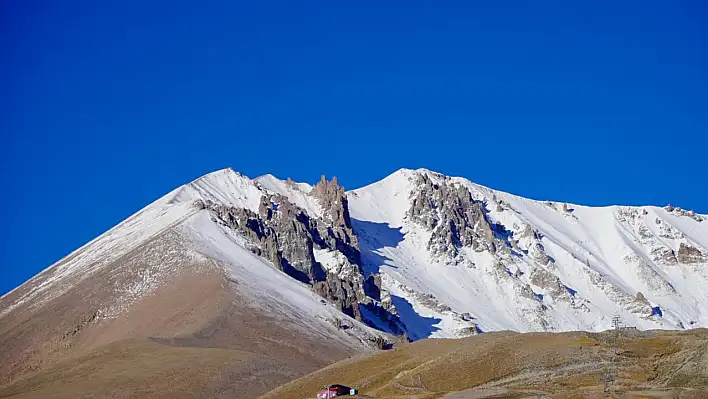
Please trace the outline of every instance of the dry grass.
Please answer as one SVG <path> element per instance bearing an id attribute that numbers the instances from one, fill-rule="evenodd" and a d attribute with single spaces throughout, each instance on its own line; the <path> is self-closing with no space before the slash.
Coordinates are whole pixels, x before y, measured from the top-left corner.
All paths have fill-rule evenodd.
<path id="1" fill-rule="evenodd" d="M 136 341 L 109 345 L 86 355 L 58 363 L 48 370 L 1 388 L 0 397 L 33 398 L 78 397 L 97 397 L 155 396 L 184 397 L 198 389 L 215 384 L 225 370 L 240 366 L 245 367 L 253 355 L 247 352 L 224 349 L 171 347 L 147 341 Z"/>
<path id="2" fill-rule="evenodd" d="M 593 334 L 577 333 L 552 334 L 548 333 L 518 334 L 514 333 L 491 333 L 460 340 L 424 340 L 370 356 L 338 363 L 292 382 L 265 395 L 261 398 L 310 398 L 323 384 L 340 383 L 356 387 L 365 395 L 376 398 L 416 397 L 421 398 L 439 398 L 456 392 L 454 398 L 497 397 L 501 398 L 542 396 L 563 398 L 570 397 L 606 397 L 603 379 L 612 364 L 617 370 L 618 379 L 613 388 L 624 395 L 640 395 L 642 391 L 650 395 L 692 395 L 697 392 L 708 398 L 708 382 L 702 378 L 708 374 L 708 329 L 683 333 L 654 331 L 635 338 L 621 337 L 618 342 L 618 355 L 612 355 L 612 333 Z"/>

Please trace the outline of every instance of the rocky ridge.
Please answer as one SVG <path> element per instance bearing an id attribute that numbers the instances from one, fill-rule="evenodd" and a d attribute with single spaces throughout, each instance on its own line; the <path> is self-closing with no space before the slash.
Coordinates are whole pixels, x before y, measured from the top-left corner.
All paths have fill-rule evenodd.
<path id="1" fill-rule="evenodd" d="M 208 174 L 170 193 L 95 241 L 44 273 L 50 283 L 30 284 L 16 291 L 0 307 L 0 316 L 25 302 L 39 308 L 37 298 L 47 301 L 62 294 L 62 290 L 123 256 L 121 248 L 139 249 L 144 239 L 158 237 L 161 229 L 180 225 L 202 213 L 212 222 L 243 239 L 243 246 L 281 272 L 304 285 L 342 313 L 379 330 L 419 338 L 431 336 L 456 337 L 492 330 L 547 331 L 608 328 L 614 313 L 643 328 L 683 328 L 708 324 L 701 282 L 708 282 L 708 245 L 704 239 L 705 216 L 673 207 L 622 207 L 594 208 L 549 201 L 532 201 L 426 170 L 402 170 L 375 184 L 347 193 L 335 178 L 328 180 L 323 176 L 316 185 L 279 180 L 269 175 L 252 180 L 229 169 Z M 119 317 L 161 285 L 170 271 L 152 267 L 141 272 L 140 286 L 126 286 L 116 304 L 99 305 L 96 320 Z"/>
<path id="2" fill-rule="evenodd" d="M 366 238 L 366 246 L 378 253 L 384 248 L 386 257 L 366 257 L 376 262 L 372 269 L 382 268 L 389 277 L 383 288 L 399 293 L 421 314 L 441 319 L 451 333 L 460 329 L 456 317 L 447 322 L 445 307 L 454 315 L 469 313 L 486 329 L 484 320 L 500 316 L 485 314 L 479 300 L 486 301 L 484 306 L 511 312 L 507 326 L 521 323 L 533 330 L 562 330 L 567 328 L 569 316 L 581 325 L 596 324 L 610 326 L 611 314 L 622 314 L 630 323 L 657 328 L 681 328 L 698 325 L 696 319 L 708 316 L 705 310 L 695 308 L 681 317 L 673 311 L 684 312 L 676 302 L 688 303 L 680 297 L 695 297 L 701 303 L 699 281 L 708 281 L 706 242 L 694 232 L 702 231 L 705 217 L 679 208 L 625 207 L 592 208 L 548 201 L 531 201 L 482 187 L 461 178 L 450 177 L 423 169 L 400 171 L 381 182 L 350 193 L 356 219 L 382 221 L 404 232 L 403 241 L 394 249 L 387 248 L 385 243 Z M 408 194 L 408 206 L 404 214 L 386 219 L 369 210 L 371 201 L 403 203 L 400 193 Z M 426 304 L 419 292 L 434 295 L 436 304 Z M 514 302 L 504 309 L 494 300 Z M 663 270 L 673 265 L 680 266 L 684 270 Z M 682 226 L 693 223 L 698 225 L 689 229 Z M 420 275 L 430 276 L 420 283 Z M 425 251 L 414 249 L 421 244 Z"/>
<path id="3" fill-rule="evenodd" d="M 440 183 L 433 182 L 427 174 L 419 174 L 415 180 L 416 189 L 412 194 L 412 202 L 407 214 L 411 220 L 432 231 L 432 235 L 428 244 L 428 248 L 432 253 L 440 255 L 444 254 L 454 258 L 458 256 L 460 248 L 469 247 L 478 252 L 496 249 L 493 231 L 485 216 L 484 204 L 473 199 L 471 194 L 467 188 L 444 181 Z"/>
<path id="4" fill-rule="evenodd" d="M 352 229 L 345 191 L 338 183 L 336 177 L 329 181 L 323 176 L 321 181 L 309 192 L 322 208 L 322 216 L 315 218 L 281 194 L 266 194 L 261 197 L 258 214 L 248 209 L 218 204 L 209 200 L 199 204 L 212 213 L 214 221 L 235 231 L 246 238 L 252 252 L 269 260 L 279 270 L 298 280 L 311 286 L 312 290 L 320 296 L 333 302 L 341 312 L 373 326 L 386 325 L 388 331 L 401 335 L 405 330 L 398 319 L 393 304 L 382 302 L 380 281 L 377 275 L 364 276 L 357 238 Z M 318 259 L 321 253 L 342 254 L 334 261 Z M 362 309 L 366 309 L 368 317 L 375 316 L 377 320 L 371 320 L 362 314 Z"/>

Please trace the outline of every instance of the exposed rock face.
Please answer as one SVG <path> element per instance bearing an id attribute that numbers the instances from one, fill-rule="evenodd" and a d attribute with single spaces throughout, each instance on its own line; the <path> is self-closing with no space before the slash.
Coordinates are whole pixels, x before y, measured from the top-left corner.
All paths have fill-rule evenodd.
<path id="1" fill-rule="evenodd" d="M 337 178 L 333 177 L 331 181 L 327 181 L 323 174 L 319 183 L 314 186 L 310 194 L 317 199 L 324 212 L 323 217 L 327 220 L 332 223 L 325 227 L 327 234 L 321 234 L 325 237 L 331 239 L 336 248 L 345 254 L 353 263 L 360 264 L 360 254 L 357 238 L 352 229 L 347 197 L 344 188 L 338 184 Z"/>
<path id="2" fill-rule="evenodd" d="M 532 238 L 539 241 L 539 237 L 535 230 L 530 226 L 532 225 L 526 225 L 519 235 L 520 238 Z"/>
<path id="3" fill-rule="evenodd" d="M 207 201 L 204 205 L 222 225 L 236 231 L 248 241 L 252 252 L 268 259 L 279 269 L 292 277 L 310 285 L 315 293 L 332 301 L 344 313 L 362 321 L 369 322 L 361 315 L 361 305 L 390 325 L 393 332 L 400 333 L 404 331 L 396 317 L 389 310 L 394 307 L 390 303 L 387 310 L 380 302 L 381 298 L 380 279 L 370 275 L 365 283 L 357 240 L 353 232 L 343 188 L 337 185 L 336 178 L 329 182 L 323 179 L 313 190 L 312 195 L 318 199 L 324 211 L 322 218 L 312 218 L 301 208 L 289 201 L 287 197 L 278 194 L 262 196 L 257 214 L 248 209 L 224 206 Z M 337 264 L 324 266 L 315 257 L 315 250 L 327 252 L 337 251 L 344 255 Z"/>
<path id="4" fill-rule="evenodd" d="M 542 244 L 538 242 L 529 249 L 529 252 L 535 261 L 542 265 L 547 265 L 552 260 L 545 251 L 545 249 Z"/>
<path id="5" fill-rule="evenodd" d="M 650 304 L 649 302 L 643 294 L 642 292 L 637 292 L 636 296 L 635 298 L 638 303 L 640 303 L 648 305 Z"/>
<path id="6" fill-rule="evenodd" d="M 381 282 L 381 278 L 380 274 L 376 273 L 371 275 L 365 280 L 364 285 L 364 290 L 367 295 L 368 296 L 378 301 L 382 300 Z"/>
<path id="7" fill-rule="evenodd" d="M 664 246 L 655 248 L 651 252 L 652 260 L 658 263 L 662 263 L 672 265 L 676 265 L 677 261 L 676 255 L 674 251 Z"/>
<path id="8" fill-rule="evenodd" d="M 526 226 L 519 235 L 520 240 L 524 238 L 531 240 L 531 244 L 528 248 L 528 254 L 537 262 L 542 265 L 548 265 L 552 260 L 550 256 L 546 253 L 545 248 L 541 242 L 541 237 L 530 225 L 526 225 Z"/>
<path id="9" fill-rule="evenodd" d="M 425 174 L 417 175 L 415 195 L 407 215 L 410 219 L 433 231 L 427 248 L 436 255 L 445 253 L 454 257 L 459 254 L 459 248 L 467 246 L 478 252 L 493 249 L 494 233 L 486 217 L 483 203 L 475 201 L 467 188 L 447 182 L 440 184 L 435 183 Z"/>
<path id="10" fill-rule="evenodd" d="M 259 218 L 269 228 L 273 238 L 267 245 L 275 241 L 280 259 L 270 259 L 280 265 L 283 271 L 304 282 L 324 281 L 327 277 L 323 267 L 315 260 L 313 249 L 315 243 L 321 247 L 325 245 L 320 238 L 317 222 L 309 217 L 304 210 L 289 202 L 287 198 L 279 195 L 263 196 L 259 207 Z M 273 248 L 266 248 L 272 254 Z"/>
<path id="11" fill-rule="evenodd" d="M 659 219 L 659 231 L 660 229 L 659 237 L 669 239 L 682 239 L 685 237 L 683 233 L 679 231 L 673 226 L 668 223 L 664 223 Z"/>
<path id="12" fill-rule="evenodd" d="M 310 218 L 304 210 L 291 203 L 287 198 L 279 195 L 262 196 L 258 215 L 248 209 L 229 207 L 209 203 L 205 204 L 225 225 L 238 232 L 253 244 L 252 251 L 260 256 L 264 256 L 282 271 L 299 280 L 313 285 L 315 292 L 335 302 L 343 312 L 360 319 L 359 311 L 355 305 L 359 299 L 363 299 L 363 278 L 360 273 L 353 277 L 355 281 L 343 282 L 336 274 L 328 274 L 314 256 L 314 247 L 335 250 L 337 241 L 333 234 L 333 229 L 319 226 L 323 221 Z M 348 252 L 357 252 L 356 248 Z M 361 271 L 357 264 L 356 270 Z"/>
<path id="13" fill-rule="evenodd" d="M 332 221 L 335 226 L 345 226 L 351 230 L 351 222 L 348 207 L 348 201 L 343 187 L 339 185 L 336 177 L 333 177 L 331 181 L 327 181 L 323 174 L 320 180 L 313 188 L 309 194 L 318 199 L 324 211 L 325 217 Z"/>
<path id="14" fill-rule="evenodd" d="M 648 239 L 653 238 L 653 236 L 649 230 L 645 225 L 641 225 L 643 226 L 640 226 L 638 232 L 639 234 L 642 239 Z"/>
<path id="15" fill-rule="evenodd" d="M 539 287 L 546 289 L 546 292 L 556 299 L 563 298 L 569 300 L 570 296 L 566 287 L 557 276 L 543 269 L 537 268 L 531 274 L 530 282 Z"/>
<path id="16" fill-rule="evenodd" d="M 670 204 L 663 208 L 668 212 L 683 216 L 688 217 L 695 220 L 702 223 L 705 219 L 701 215 L 696 214 L 694 210 L 686 210 L 679 207 L 675 207 Z"/>
<path id="17" fill-rule="evenodd" d="M 635 296 L 630 295 L 609 283 L 602 275 L 595 271 L 588 269 L 584 269 L 592 284 L 605 292 L 608 297 L 627 311 L 640 315 L 646 315 L 651 314 L 652 309 L 648 302 L 639 297 L 639 299 Z"/>
<path id="18" fill-rule="evenodd" d="M 678 262 L 686 264 L 701 263 L 708 263 L 708 253 L 704 253 L 698 248 L 681 243 L 679 249 L 676 253 L 676 257 Z"/>
<path id="19" fill-rule="evenodd" d="M 371 302 L 365 299 L 363 288 L 360 283 L 359 279 L 346 280 L 340 279 L 337 275 L 329 273 L 324 281 L 317 281 L 313 283 L 313 291 L 322 297 L 327 298 L 334 302 L 341 311 L 362 321 L 360 310 L 358 306 L 359 302 L 366 303 Z"/>
<path id="20" fill-rule="evenodd" d="M 642 295 L 638 295 L 632 300 L 620 299 L 622 300 L 617 301 L 622 305 L 628 310 L 636 314 L 646 316 L 652 314 L 652 308 L 648 300 Z"/>

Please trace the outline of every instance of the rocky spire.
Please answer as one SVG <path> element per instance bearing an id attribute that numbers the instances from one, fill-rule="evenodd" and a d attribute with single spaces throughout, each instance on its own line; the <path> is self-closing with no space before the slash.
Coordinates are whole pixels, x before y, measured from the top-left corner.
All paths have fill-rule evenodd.
<path id="1" fill-rule="evenodd" d="M 270 260 L 274 266 L 292 277 L 310 285 L 315 293 L 330 300 L 344 313 L 367 323 L 361 313 L 360 306 L 364 306 L 369 312 L 392 326 L 392 331 L 403 332 L 397 316 L 381 305 L 380 282 L 371 277 L 365 281 L 356 237 L 351 227 L 344 189 L 337 184 L 336 178 L 329 182 L 324 179 L 315 187 L 313 196 L 317 198 L 325 211 L 321 218 L 312 218 L 305 210 L 290 202 L 288 198 L 279 194 L 261 196 L 258 213 L 245 209 L 216 204 L 209 201 L 200 205 L 210 211 L 215 221 L 236 231 L 246 238 L 251 251 Z M 347 257 L 337 265 L 329 265 L 327 270 L 315 257 L 314 250 L 339 251 Z"/>
<path id="2" fill-rule="evenodd" d="M 336 177 L 333 177 L 331 181 L 327 181 L 325 175 L 322 175 L 319 183 L 315 185 L 310 193 L 316 199 L 323 210 L 323 219 L 332 223 L 326 232 L 322 232 L 324 237 L 329 236 L 334 238 L 336 242 L 336 247 L 346 255 L 353 264 L 360 264 L 360 255 L 357 237 L 353 232 L 346 193 L 343 187 L 339 185 Z"/>
<path id="3" fill-rule="evenodd" d="M 345 227 L 351 229 L 351 222 L 349 213 L 347 197 L 344 188 L 338 184 L 337 178 L 333 177 L 331 181 L 327 181 L 325 175 L 322 175 L 320 181 L 313 188 L 310 194 L 317 199 L 324 212 L 325 217 L 332 221 L 334 225 L 340 225 Z"/>

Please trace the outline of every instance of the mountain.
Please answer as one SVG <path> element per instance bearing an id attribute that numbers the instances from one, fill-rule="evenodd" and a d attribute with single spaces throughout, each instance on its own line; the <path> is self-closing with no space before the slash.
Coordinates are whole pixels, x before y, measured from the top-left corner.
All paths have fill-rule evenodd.
<path id="1" fill-rule="evenodd" d="M 430 171 L 403 169 L 372 185 L 346 192 L 335 178 L 310 185 L 265 175 L 254 180 L 226 168 L 179 187 L 0 298 L 0 347 L 6 360 L 0 364 L 0 395 L 34 392 L 38 395 L 60 391 L 102 395 L 130 386 L 133 395 L 150 396 L 158 386 L 162 394 L 251 397 L 334 361 L 410 339 L 462 337 L 496 330 L 533 331 L 605 330 L 613 325 L 613 317 L 641 329 L 685 329 L 708 326 L 708 217 L 673 207 L 594 207 L 525 199 Z M 132 358 L 150 353 L 161 362 L 157 367 L 145 358 L 145 368 L 135 367 Z M 111 360 L 111 370 L 79 367 L 101 358 Z M 82 382 L 88 373 L 97 382 L 95 388 Z"/>
<path id="2" fill-rule="evenodd" d="M 591 207 L 547 201 L 534 201 L 483 187 L 462 178 L 449 177 L 426 170 L 402 170 L 376 183 L 348 194 L 355 232 L 359 238 L 365 267 L 369 273 L 380 272 L 383 289 L 391 295 L 410 336 L 456 337 L 473 330 L 558 331 L 582 330 L 599 331 L 612 327 L 612 317 L 618 315 L 623 322 L 641 328 L 679 329 L 708 326 L 708 221 L 708 217 L 674 207 Z"/>
<path id="3" fill-rule="evenodd" d="M 334 225 L 331 220 L 311 218 L 302 223 L 286 218 L 263 225 L 257 214 L 265 189 L 258 183 L 228 169 L 215 172 L 172 191 L 50 267 L 0 299 L 0 397 L 19 394 L 31 397 L 123 396 L 218 397 L 253 397 L 281 383 L 343 358 L 380 347 L 396 338 L 371 328 L 342 312 L 343 307 L 353 316 L 353 287 L 333 276 L 318 282 L 317 288 L 328 300 L 312 291 L 313 287 L 282 272 L 297 267 L 305 271 L 304 258 L 311 254 L 312 234 L 317 234 L 318 250 L 325 256 L 353 250 L 343 241 L 351 232 Z M 268 242 L 260 249 L 232 223 L 243 215 L 243 229 L 252 225 L 266 229 L 277 242 Z M 332 216 L 337 212 L 320 205 L 315 197 L 298 197 L 314 210 Z M 279 215 L 293 211 L 282 202 Z M 312 277 L 326 277 L 319 265 Z M 277 248 L 272 259 L 262 252 Z"/>

